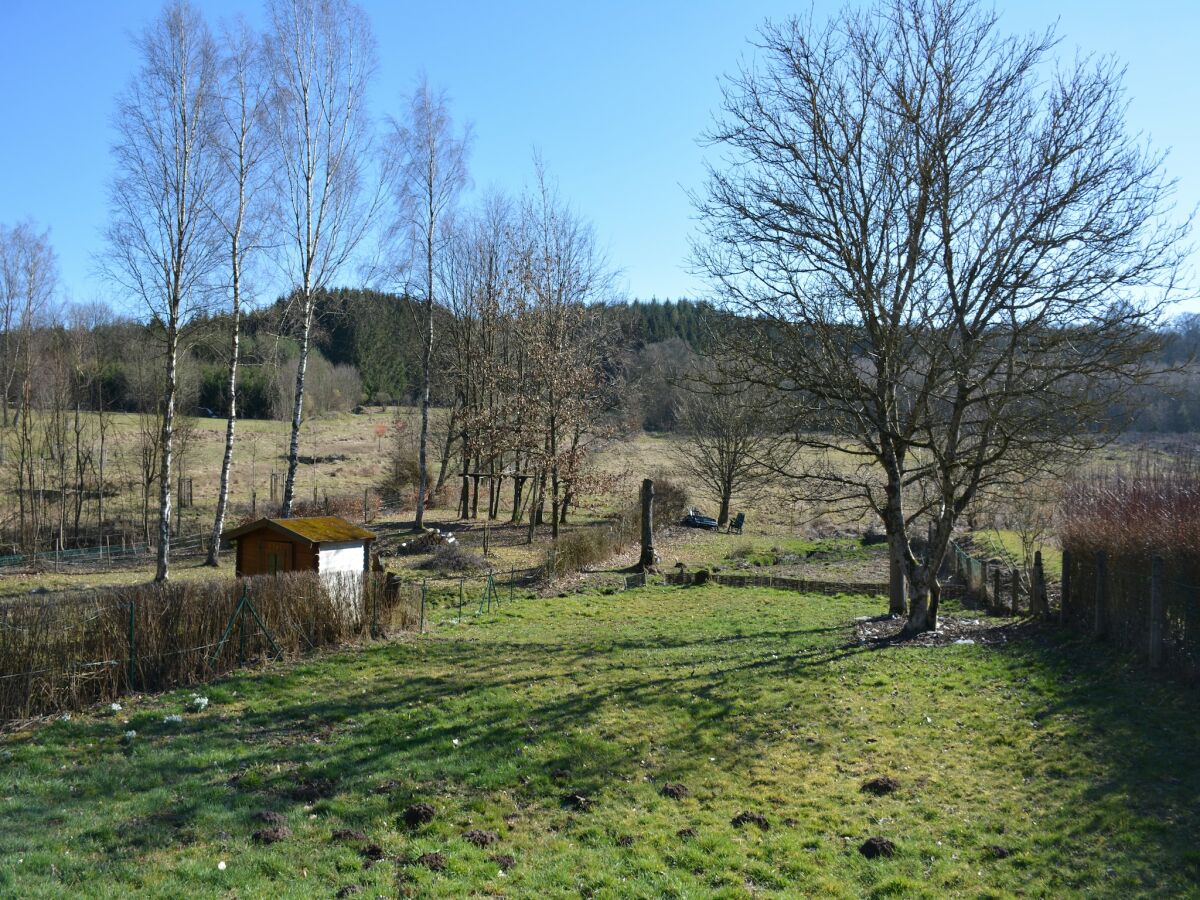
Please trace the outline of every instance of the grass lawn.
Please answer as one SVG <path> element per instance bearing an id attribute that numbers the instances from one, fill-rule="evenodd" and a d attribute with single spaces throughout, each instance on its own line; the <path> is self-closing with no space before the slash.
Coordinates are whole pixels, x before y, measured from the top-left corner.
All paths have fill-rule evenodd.
<path id="1" fill-rule="evenodd" d="M 853 618 L 879 612 L 879 601 L 712 587 L 521 600 L 458 626 L 435 608 L 432 633 L 249 673 L 198 689 L 212 701 L 204 711 L 187 711 L 191 691 L 127 699 L 121 712 L 81 715 L 0 739 L 0 896 L 328 897 L 352 885 L 364 896 L 663 897 L 828 896 L 1195 895 L 1200 874 L 1200 768 L 1200 697 L 1178 686 L 1149 680 L 1104 650 L 1056 631 L 1016 630 L 1005 643 L 869 649 L 854 642 Z M 261 811 L 283 816 L 291 834 L 274 844 L 255 842 Z M 856 849 L 875 834 L 896 842 L 896 856 L 868 862 Z M 863 781 L 882 774 L 898 779 L 899 790 L 880 798 L 860 791 Z M 402 813 L 418 801 L 433 804 L 434 820 L 410 830 Z M 770 828 L 730 824 L 741 811 L 762 814 Z M 495 833 L 495 843 L 479 848 L 462 837 L 469 830 Z M 687 787 L 681 800 L 659 793 L 667 782 Z"/>

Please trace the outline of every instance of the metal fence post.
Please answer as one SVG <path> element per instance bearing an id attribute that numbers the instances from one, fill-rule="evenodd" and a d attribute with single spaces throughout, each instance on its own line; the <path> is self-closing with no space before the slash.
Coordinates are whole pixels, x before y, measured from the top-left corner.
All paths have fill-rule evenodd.
<path id="1" fill-rule="evenodd" d="M 1105 627 L 1105 609 L 1107 573 L 1107 555 L 1105 551 L 1099 551 L 1096 555 L 1095 565 L 1096 571 L 1094 607 L 1093 636 L 1098 639 L 1104 637 Z"/>
<path id="2" fill-rule="evenodd" d="M 1151 569 L 1149 648 L 1149 664 L 1152 669 L 1161 667 L 1163 648 L 1163 559 L 1157 555 L 1152 558 Z"/>

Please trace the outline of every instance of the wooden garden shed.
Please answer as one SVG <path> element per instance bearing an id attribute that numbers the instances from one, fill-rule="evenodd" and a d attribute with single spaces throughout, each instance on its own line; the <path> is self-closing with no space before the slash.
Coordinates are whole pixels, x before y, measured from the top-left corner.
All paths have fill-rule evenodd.
<path id="1" fill-rule="evenodd" d="M 324 575 L 344 573 L 363 573 L 369 571 L 371 542 L 377 537 L 374 533 L 335 516 L 279 519 L 264 518 L 223 532 L 222 543 L 236 542 L 236 573 L 237 577 L 304 571 L 312 571 Z"/>

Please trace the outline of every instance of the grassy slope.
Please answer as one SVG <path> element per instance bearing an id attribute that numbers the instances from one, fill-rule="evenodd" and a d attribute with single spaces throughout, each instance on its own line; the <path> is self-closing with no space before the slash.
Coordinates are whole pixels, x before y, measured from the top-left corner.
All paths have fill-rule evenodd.
<path id="1" fill-rule="evenodd" d="M 1186 894 L 1200 877 L 1197 747 L 1200 700 L 1172 685 L 1151 683 L 1094 648 L 1051 632 L 1002 645 L 868 650 L 847 643 L 853 616 L 877 612 L 877 601 L 813 598 L 768 591 L 652 588 L 624 594 L 521 601 L 462 626 L 443 624 L 430 635 L 225 680 L 205 689 L 213 704 L 172 727 L 161 716 L 183 710 L 189 693 L 132 699 L 118 715 L 81 716 L 0 741 L 0 894 L 25 897 L 106 896 L 140 890 L 157 896 L 326 897 L 343 885 L 362 884 L 366 895 L 460 896 L 472 891 L 513 896 L 744 896 L 772 892 L 828 895 Z M 287 814 L 293 836 L 271 847 L 252 844 L 253 813 L 266 808 Z M 391 858 L 366 870 L 353 845 L 330 842 L 333 828 L 362 828 Z M 414 834 L 397 821 L 404 807 L 420 799 L 437 806 L 437 820 Z M 866 862 L 854 849 L 872 833 L 887 836 L 900 846 L 893 860 Z M 333 779 L 331 796 L 309 803 L 287 797 L 296 784 L 319 777 Z M 872 798 L 858 790 L 866 777 L 895 775 L 903 786 L 891 797 Z M 430 850 L 445 853 L 449 867 L 441 875 L 404 862 Z M 730 818 L 743 809 L 765 813 L 771 830 L 732 828 Z M 480 851 L 461 839 L 469 827 L 498 831 L 499 845 Z M 589 812 L 568 811 L 559 802 L 566 791 L 582 791 L 597 802 Z M 666 780 L 684 782 L 692 796 L 679 802 L 658 795 Z M 502 874 L 494 853 L 513 854 L 517 863 Z M 986 848 L 994 844 L 1014 851 L 1002 860 Z M 139 733 L 127 748 L 120 739 L 127 727 Z M 690 841 L 675 836 L 685 826 L 698 832 Z"/>

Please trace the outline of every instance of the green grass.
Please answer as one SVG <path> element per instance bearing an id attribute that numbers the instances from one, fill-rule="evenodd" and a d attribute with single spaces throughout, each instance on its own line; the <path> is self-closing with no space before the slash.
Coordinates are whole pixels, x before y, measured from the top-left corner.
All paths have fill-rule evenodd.
<path id="1" fill-rule="evenodd" d="M 863 648 L 850 640 L 854 616 L 878 613 L 878 600 L 709 587 L 521 600 L 458 627 L 444 620 L 429 634 L 233 677 L 200 689 L 213 702 L 202 712 L 185 712 L 191 691 L 129 699 L 121 713 L 80 715 L 0 740 L 0 896 L 128 896 L 328 897 L 345 885 L 362 885 L 364 896 L 414 896 L 613 897 L 1143 895 L 1195 894 L 1200 872 L 1198 829 L 1200 698 L 1176 686 L 1147 679 L 1104 650 L 1056 631 L 1031 630 L 999 645 Z M 268 847 L 251 841 L 260 809 L 285 814 L 293 835 Z M 366 869 L 354 845 L 330 840 L 337 828 L 362 829 L 388 858 Z M 436 806 L 436 820 L 414 833 L 399 820 L 404 807 L 419 800 Z M 895 841 L 896 857 L 869 863 L 855 849 L 871 834 Z M 901 781 L 898 793 L 876 798 L 859 791 L 866 778 L 887 774 Z M 729 820 L 743 809 L 763 813 L 771 829 L 735 828 Z M 473 827 L 497 832 L 499 844 L 479 850 L 460 836 Z M 295 799 L 295 787 L 328 779 L 327 797 Z M 440 875 L 410 861 L 435 850 L 449 863 Z M 568 790 L 595 799 L 589 812 L 563 808 Z M 691 796 L 673 801 L 658 792 L 665 781 L 685 783 Z M 516 864 L 502 871 L 493 854 L 512 854 Z M 163 724 L 163 715 L 180 712 L 182 725 Z"/>
<path id="2" fill-rule="evenodd" d="M 1024 554 L 1020 535 L 1016 531 L 1001 529 L 985 529 L 971 534 L 978 546 L 988 551 L 995 550 L 1007 554 L 1010 559 L 1020 561 Z M 1042 552 L 1044 568 L 1048 577 L 1057 580 L 1061 580 L 1062 566 L 1062 551 L 1057 547 L 1047 543 L 1034 548 Z"/>

